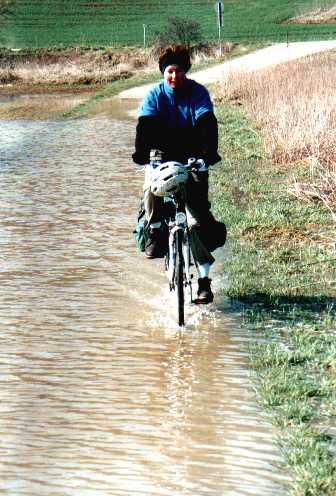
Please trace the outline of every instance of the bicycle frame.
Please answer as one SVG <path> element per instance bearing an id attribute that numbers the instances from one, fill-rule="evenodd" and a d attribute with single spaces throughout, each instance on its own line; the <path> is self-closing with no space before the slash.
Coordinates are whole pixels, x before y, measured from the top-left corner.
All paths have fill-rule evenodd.
<path id="1" fill-rule="evenodd" d="M 184 267 L 184 286 L 189 287 L 190 293 L 190 300 L 192 303 L 192 277 L 190 269 L 191 265 L 190 249 L 189 230 L 187 222 L 187 217 L 185 208 L 184 193 L 180 193 L 177 195 L 173 195 L 170 197 L 175 206 L 175 218 L 170 219 L 168 226 L 169 228 L 169 248 L 166 263 L 166 271 L 169 282 L 170 291 L 175 290 L 176 263 L 177 245 L 177 233 L 178 231 L 182 232 L 182 237 L 183 243 L 182 243 Z"/>

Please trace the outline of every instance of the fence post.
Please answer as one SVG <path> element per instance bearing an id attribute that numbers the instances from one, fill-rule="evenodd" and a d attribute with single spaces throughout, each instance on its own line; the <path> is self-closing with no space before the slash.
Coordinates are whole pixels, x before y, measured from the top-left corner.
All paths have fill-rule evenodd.
<path id="1" fill-rule="evenodd" d="M 143 24 L 143 40 L 144 48 L 146 48 L 146 24 Z"/>
<path id="2" fill-rule="evenodd" d="M 220 50 L 220 56 L 222 56 L 222 44 L 221 33 L 221 29 L 223 26 L 223 14 L 224 6 L 222 2 L 221 1 L 217 1 L 215 5 L 216 13 L 217 13 L 218 33 L 219 42 Z"/>

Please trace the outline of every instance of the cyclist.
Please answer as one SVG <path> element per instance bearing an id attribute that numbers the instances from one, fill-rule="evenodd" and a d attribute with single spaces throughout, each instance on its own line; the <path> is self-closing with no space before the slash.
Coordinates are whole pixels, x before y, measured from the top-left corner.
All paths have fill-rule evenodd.
<path id="1" fill-rule="evenodd" d="M 186 75 L 191 66 L 190 53 L 184 45 L 171 45 L 159 56 L 159 67 L 164 79 L 152 86 L 144 98 L 140 107 L 136 130 L 135 151 L 132 156 L 134 162 L 140 165 L 149 164 L 150 149 L 162 150 L 164 161 L 172 160 L 184 163 L 191 157 L 202 158 L 209 167 L 222 159 L 217 153 L 218 141 L 218 129 L 211 99 L 206 88 L 192 79 L 188 79 Z M 214 261 L 211 251 L 224 244 L 226 235 L 225 225 L 215 221 L 210 209 L 211 205 L 208 199 L 208 172 L 191 173 L 186 188 L 186 202 L 189 226 L 191 230 L 192 248 L 199 275 L 198 284 L 198 303 L 208 303 L 214 300 L 209 277 L 210 267 Z M 145 253 L 148 258 L 163 257 L 167 249 L 167 238 L 162 221 L 163 215 L 163 200 L 151 193 L 149 181 L 145 177 L 144 192 L 144 200 L 146 215 L 149 227 Z"/>

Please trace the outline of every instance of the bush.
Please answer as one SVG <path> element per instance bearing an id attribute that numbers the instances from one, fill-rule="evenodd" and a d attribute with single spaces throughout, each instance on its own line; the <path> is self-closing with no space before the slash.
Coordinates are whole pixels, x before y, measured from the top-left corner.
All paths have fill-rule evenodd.
<path id="1" fill-rule="evenodd" d="M 192 20 L 188 20 L 177 17 L 173 17 L 168 19 L 168 25 L 165 31 L 157 34 L 157 39 L 156 44 L 159 49 L 164 48 L 172 43 L 186 45 L 189 49 L 192 43 L 199 43 L 202 39 L 201 29 L 200 24 L 196 21 Z"/>
<path id="2" fill-rule="evenodd" d="M 0 17 L 6 17 L 12 15 L 13 15 L 14 0 L 0 0 Z"/>
<path id="3" fill-rule="evenodd" d="M 9 83 L 17 82 L 20 78 L 16 75 L 8 68 L 0 68 L 0 84 L 11 84 Z"/>

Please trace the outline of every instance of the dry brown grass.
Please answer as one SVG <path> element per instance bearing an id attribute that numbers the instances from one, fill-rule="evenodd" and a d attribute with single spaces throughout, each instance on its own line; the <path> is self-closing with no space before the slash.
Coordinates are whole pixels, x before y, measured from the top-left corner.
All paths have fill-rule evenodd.
<path id="1" fill-rule="evenodd" d="M 238 46 L 231 42 L 226 42 L 221 45 L 217 44 L 201 44 L 193 49 L 192 54 L 192 59 L 193 65 L 203 64 L 211 59 L 212 61 L 217 59 L 223 62 L 223 56 L 230 54 L 235 50 L 233 49 L 238 49 Z"/>
<path id="2" fill-rule="evenodd" d="M 104 84 L 131 75 L 140 70 L 151 70 L 151 52 L 147 50 L 136 49 L 115 51 L 111 50 L 86 50 L 74 49 L 62 52 L 44 51 L 38 54 L 17 57 L 17 60 L 9 65 L 4 64 L 0 69 L 0 84 L 7 84 L 18 83 L 36 85 L 40 84 L 63 85 L 85 85 Z"/>
<path id="3" fill-rule="evenodd" d="M 296 163 L 305 164 L 310 173 L 311 180 L 304 185 L 296 181 L 292 189 L 297 195 L 311 200 L 319 198 L 335 213 L 336 199 L 336 113 L 335 83 L 336 68 L 336 50 L 277 66 L 269 69 L 248 74 L 231 74 L 216 90 L 215 96 L 219 99 L 242 100 L 260 127 L 266 148 L 277 163 L 293 167 L 294 174 Z"/>
<path id="4" fill-rule="evenodd" d="M 20 52 L 15 55 L 6 53 L 4 57 L 0 57 L 0 85 L 13 84 L 31 85 L 35 87 L 39 85 L 65 85 L 69 86 L 80 85 L 94 85 L 105 84 L 121 78 L 126 78 L 134 75 L 158 72 L 158 58 L 156 46 L 145 49 L 137 48 L 104 49 L 100 50 L 77 48 L 57 51 L 51 49 L 29 52 Z M 219 46 L 215 44 L 201 44 L 193 48 L 193 64 L 203 64 L 210 59 L 214 60 L 221 56 Z M 235 46 L 231 43 L 225 43 L 222 48 L 225 53 L 231 53 Z"/>
<path id="5" fill-rule="evenodd" d="M 291 19 L 286 23 L 291 24 L 311 24 L 334 23 L 336 20 L 336 6 L 322 7 L 316 7 L 312 12 L 302 14 Z"/>
<path id="6" fill-rule="evenodd" d="M 294 175 L 293 185 L 289 189 L 290 192 L 296 196 L 296 197 L 306 201 L 312 201 L 319 200 L 325 205 L 330 212 L 333 219 L 336 223 L 336 172 L 325 168 L 320 171 L 319 178 L 315 172 L 312 181 L 308 182 L 297 181 Z"/>

